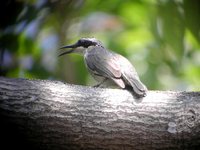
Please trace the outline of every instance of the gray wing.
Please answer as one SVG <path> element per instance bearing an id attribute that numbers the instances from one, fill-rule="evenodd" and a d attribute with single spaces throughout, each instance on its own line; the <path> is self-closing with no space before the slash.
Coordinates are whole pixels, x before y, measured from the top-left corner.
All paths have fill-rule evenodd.
<path id="1" fill-rule="evenodd" d="M 146 86 L 141 82 L 137 73 L 135 69 L 131 63 L 124 57 L 120 55 L 116 54 L 115 54 L 116 56 L 114 57 L 118 58 L 119 61 L 120 59 L 120 64 L 122 71 L 121 69 L 122 75 L 122 77 L 128 85 L 131 85 L 136 94 L 140 96 L 144 96 L 146 94 L 147 90 Z"/>
<path id="2" fill-rule="evenodd" d="M 115 58 L 112 53 L 108 51 L 103 48 L 99 47 L 92 50 L 93 52 L 87 54 L 87 57 L 85 57 L 85 61 L 90 70 L 91 70 L 97 74 L 104 77 L 111 79 L 117 84 L 121 87 L 123 88 L 126 86 L 121 78 L 122 74 L 121 75 L 121 70 L 120 66 Z"/>

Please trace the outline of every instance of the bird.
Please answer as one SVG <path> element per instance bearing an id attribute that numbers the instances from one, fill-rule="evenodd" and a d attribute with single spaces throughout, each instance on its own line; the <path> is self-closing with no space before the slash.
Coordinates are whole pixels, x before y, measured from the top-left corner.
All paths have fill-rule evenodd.
<path id="1" fill-rule="evenodd" d="M 70 49 L 70 50 L 60 53 L 59 56 L 63 56 L 63 55 L 72 53 L 76 53 L 80 54 L 84 56 L 84 61 L 87 69 L 94 79 L 99 82 L 95 87 L 100 87 L 104 85 L 110 86 L 115 85 L 123 89 L 131 89 L 136 97 L 145 97 L 148 91 L 146 86 L 141 82 L 137 73 L 133 65 L 123 56 L 117 53 L 107 49 L 103 46 L 102 42 L 98 40 L 95 38 L 80 38 L 75 44 L 63 46 L 59 49 Z"/>

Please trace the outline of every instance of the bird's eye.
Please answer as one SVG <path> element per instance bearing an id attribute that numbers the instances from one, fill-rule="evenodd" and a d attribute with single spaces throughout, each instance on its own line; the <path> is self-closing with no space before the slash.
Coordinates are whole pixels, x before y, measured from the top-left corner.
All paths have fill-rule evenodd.
<path id="1" fill-rule="evenodd" d="M 81 45 L 83 43 L 82 40 L 78 40 L 78 44 Z"/>

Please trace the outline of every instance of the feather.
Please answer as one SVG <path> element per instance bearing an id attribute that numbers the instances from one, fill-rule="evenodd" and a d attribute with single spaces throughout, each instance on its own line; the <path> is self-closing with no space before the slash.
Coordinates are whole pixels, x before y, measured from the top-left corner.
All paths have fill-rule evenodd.
<path id="1" fill-rule="evenodd" d="M 109 78 L 120 78 L 121 76 L 121 72 L 120 67 L 116 61 L 115 61 L 111 55 L 111 53 L 105 50 L 101 47 L 96 48 L 92 50 L 91 49 L 92 53 L 90 53 L 86 54 L 85 61 L 87 65 L 89 68 L 90 69 L 97 72 L 103 76 Z M 99 53 L 100 52 L 102 53 Z"/>

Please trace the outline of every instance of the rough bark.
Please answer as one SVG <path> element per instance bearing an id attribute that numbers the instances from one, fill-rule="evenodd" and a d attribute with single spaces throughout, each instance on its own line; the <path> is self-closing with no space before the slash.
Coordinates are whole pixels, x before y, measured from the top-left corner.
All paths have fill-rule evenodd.
<path id="1" fill-rule="evenodd" d="M 113 149 L 136 149 L 140 150 L 161 149 L 197 149 L 200 145 L 200 92 L 183 92 L 161 91 L 149 91 L 146 97 L 142 99 L 136 99 L 128 90 L 95 88 L 89 87 L 65 84 L 57 81 L 17 79 L 13 79 L 0 77 L 0 110 L 1 124 L 0 128 L 2 143 L 8 149 L 14 146 L 18 148 L 37 149 L 60 149 Z"/>

